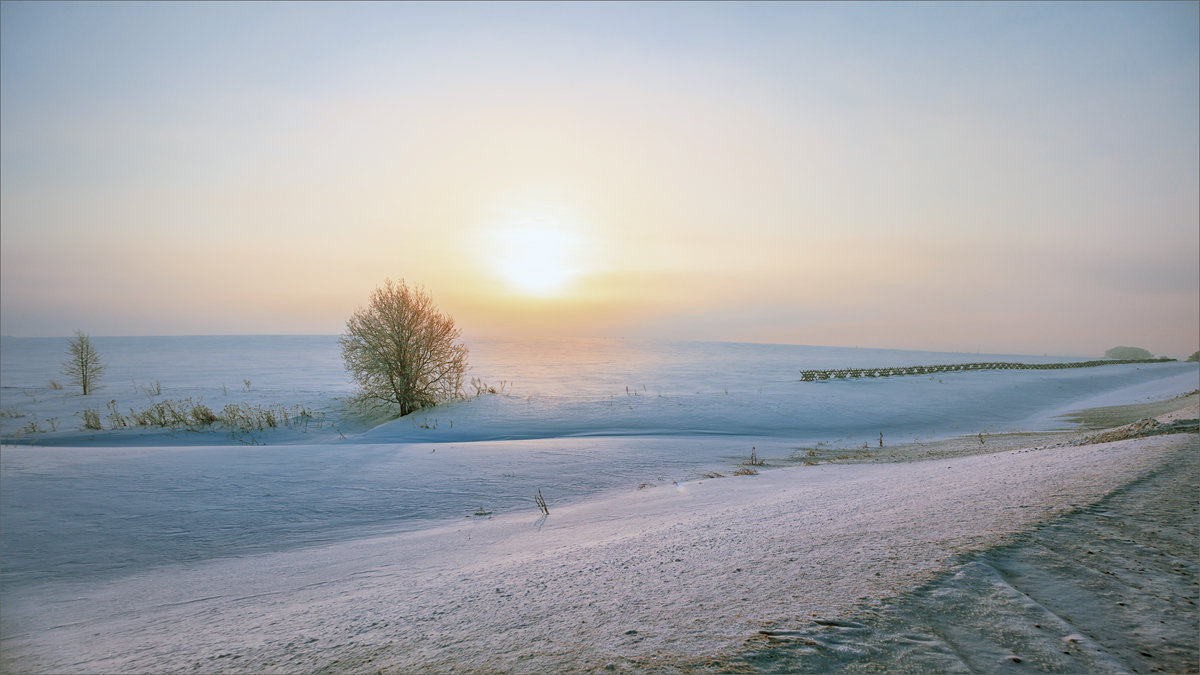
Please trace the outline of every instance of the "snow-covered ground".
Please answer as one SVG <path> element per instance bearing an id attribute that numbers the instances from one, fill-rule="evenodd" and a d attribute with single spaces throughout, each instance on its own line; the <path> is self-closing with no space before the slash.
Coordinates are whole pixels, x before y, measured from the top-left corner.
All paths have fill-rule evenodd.
<path id="1" fill-rule="evenodd" d="M 797 460 L 800 447 L 876 447 L 881 433 L 889 445 L 961 434 L 1064 427 L 1053 415 L 1083 406 L 1165 398 L 1197 388 L 1197 364 L 1122 365 L 1073 370 L 971 372 L 858 381 L 799 382 L 798 369 L 843 364 L 895 365 L 987 360 L 1050 361 L 1047 357 L 899 352 L 748 344 L 631 342 L 618 340 L 477 341 L 473 346 L 474 374 L 504 392 L 444 405 L 391 423 L 347 414 L 343 400 L 353 391 L 332 336 L 95 338 L 108 369 L 97 392 L 87 397 L 48 385 L 59 373 L 65 340 L 3 340 L 0 435 L 32 445 L 8 445 L 0 456 L 2 464 L 3 578 L 6 582 L 120 574 L 150 566 L 289 548 L 372 533 L 418 528 L 480 510 L 502 513 L 531 508 L 536 489 L 557 505 L 734 470 L 752 451 L 776 465 Z M 83 432 L 77 412 L 90 406 L 105 414 L 109 400 L 121 411 L 186 397 L 218 410 L 229 403 L 309 408 L 316 416 L 305 425 L 264 431 L 123 429 Z M 21 432 L 37 420 L 58 431 Z"/>
<path id="2" fill-rule="evenodd" d="M 346 668 L 497 668 L 601 667 L 595 660 L 724 648 L 752 624 L 820 596 L 812 611 L 836 611 L 842 603 L 911 581 L 951 551 L 973 546 L 1097 495 L 1159 462 L 1161 449 L 1073 450 L 872 467 L 801 466 L 744 477 L 705 481 L 704 474 L 731 474 L 753 452 L 775 466 L 801 463 L 805 446 L 862 447 L 968 434 L 1063 428 L 1059 415 L 1085 407 L 1162 400 L 1198 388 L 1196 363 L 1123 365 L 1073 370 L 971 372 L 857 381 L 799 382 L 801 368 L 993 361 L 1073 361 L 1080 356 L 945 354 L 746 344 L 637 342 L 617 340 L 471 341 L 473 374 L 503 392 L 449 404 L 391 422 L 349 413 L 343 403 L 352 392 L 332 336 L 281 337 L 94 338 L 108 369 L 96 394 L 80 397 L 60 376 L 66 340 L 3 339 L 0 349 L 0 585 L 5 666 L 20 670 L 315 669 L 347 654 Z M 119 411 L 187 397 L 218 409 L 228 404 L 303 406 L 315 415 L 306 425 L 274 430 L 82 431 L 80 411 L 114 402 Z M 541 489 L 552 515 L 540 520 L 531 497 Z M 950 519 L 949 531 L 925 526 Z M 524 646 L 497 657 L 504 644 Z"/>
<path id="3" fill-rule="evenodd" d="M 1056 415 L 1083 407 L 1164 398 L 1197 387 L 1196 363 L 1140 364 L 1051 371 L 988 371 L 827 382 L 799 382 L 801 369 L 875 365 L 881 366 L 988 361 L 1050 362 L 1077 361 L 1085 357 L 944 353 L 733 343 L 662 342 L 597 339 L 471 340 L 471 374 L 503 393 L 444 405 L 383 425 L 381 417 L 349 415 L 344 404 L 355 388 L 342 367 L 336 336 L 204 336 L 200 337 L 93 338 L 108 368 L 96 393 L 83 397 L 61 376 L 66 340 L 3 338 L 0 347 L 0 432 L 6 442 L 85 445 L 324 443 L 333 439 L 358 443 L 433 443 L 589 436 L 667 436 L 690 435 L 773 437 L 798 443 L 871 441 L 883 430 L 895 439 L 936 438 L 982 431 L 1055 428 Z M 305 426 L 265 433 L 238 433 L 220 429 L 163 434 L 129 429 L 118 432 L 81 432 L 83 409 L 96 409 L 107 430 L 109 401 L 124 415 L 163 400 L 199 401 L 217 411 L 229 404 L 300 406 L 322 416 Z M 52 379 L 65 388 L 51 389 Z"/>
<path id="4" fill-rule="evenodd" d="M 610 495 L 567 507 L 552 505 L 549 517 L 521 512 L 455 519 L 425 529 L 365 536 L 346 541 L 130 570 L 103 580 L 71 577 L 5 585 L 3 657 L 14 672 L 334 671 L 545 672 L 685 666 L 730 656 L 761 630 L 845 616 L 863 601 L 890 596 L 929 579 L 952 555 L 992 545 L 1155 470 L 1181 450 L 1180 435 L 1104 445 L 972 456 L 934 462 L 796 467 L 742 477 L 699 481 Z"/>

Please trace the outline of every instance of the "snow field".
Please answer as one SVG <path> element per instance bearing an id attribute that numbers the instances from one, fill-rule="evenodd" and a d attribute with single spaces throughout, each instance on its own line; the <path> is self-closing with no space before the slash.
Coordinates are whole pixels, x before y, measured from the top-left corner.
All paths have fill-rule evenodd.
<path id="1" fill-rule="evenodd" d="M 928 441 L 968 434 L 1064 428 L 1060 415 L 1088 406 L 1159 401 L 1198 388 L 1197 364 L 1163 363 L 1074 370 L 944 374 L 859 382 L 798 382 L 802 368 L 980 361 L 980 356 L 768 345 L 638 342 L 616 340 L 480 341 L 472 345 L 473 376 L 505 385 L 503 393 L 452 403 L 391 422 L 348 414 L 342 402 L 351 392 L 331 336 L 95 339 L 110 368 L 97 394 L 87 397 L 48 387 L 59 374 L 62 341 L 3 339 L 0 432 L 0 522 L 4 556 L 0 564 L 0 669 L 7 672 L 270 671 L 545 671 L 677 667 L 721 661 L 761 630 L 833 616 L 915 586 L 963 551 L 985 548 L 1152 471 L 1179 449 L 1170 436 L 1083 447 L 1023 449 L 965 457 Z M 303 406 L 325 414 L 324 426 L 240 435 L 221 429 L 82 431 L 69 421 L 82 407 L 137 406 L 191 397 L 208 405 Z M 817 443 L 831 456 L 875 447 L 882 431 L 893 459 L 939 457 L 925 462 L 799 466 L 744 477 L 696 480 L 714 470 L 729 476 L 753 448 L 773 466 Z M 54 419 L 58 429 L 17 435 L 20 426 Z M 542 488 L 552 513 L 541 519 L 531 500 Z M 995 355 L 992 360 L 1039 361 L 1038 357 Z"/>
<path id="2" fill-rule="evenodd" d="M 758 631 L 791 620 L 841 616 L 856 607 L 918 585 L 960 552 L 985 548 L 1076 506 L 1088 504 L 1169 460 L 1185 437 L 1163 436 L 1092 446 L 1016 451 L 915 463 L 794 467 L 746 477 L 696 481 L 613 495 L 559 508 L 543 519 L 526 512 L 460 519 L 431 528 L 285 551 L 164 567 L 101 582 L 48 582 L 6 593 L 3 649 L 6 665 L 34 671 L 303 670 L 535 671 L 674 666 L 733 652 Z"/>

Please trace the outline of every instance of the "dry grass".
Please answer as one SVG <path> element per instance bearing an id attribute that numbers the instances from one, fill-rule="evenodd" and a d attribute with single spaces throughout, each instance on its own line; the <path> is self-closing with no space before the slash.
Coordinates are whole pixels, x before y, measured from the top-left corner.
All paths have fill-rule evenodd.
<path id="1" fill-rule="evenodd" d="M 471 399 L 480 397 L 485 395 L 502 394 L 512 382 L 501 380 L 498 386 L 489 385 L 480 378 L 472 377 L 470 381 L 471 392 L 462 396 L 465 399 Z"/>
<path id="2" fill-rule="evenodd" d="M 314 421 L 323 427 L 324 413 L 315 415 L 307 408 L 301 405 L 286 407 L 281 405 L 265 406 L 256 406 L 245 403 L 239 404 L 228 404 L 218 413 L 201 401 L 186 398 L 179 400 L 166 400 L 153 403 L 149 407 L 139 410 L 130 408 L 128 414 L 122 414 L 115 400 L 110 400 L 107 405 L 108 429 L 115 430 L 135 426 L 150 428 L 177 429 L 197 429 L 221 425 L 235 432 L 262 431 L 281 427 L 298 428 L 306 432 L 310 423 Z M 90 430 L 100 430 L 104 429 L 98 409 L 90 408 L 80 413 L 84 421 L 84 428 Z"/>
<path id="3" fill-rule="evenodd" d="M 756 453 L 756 448 L 752 446 L 752 450 L 750 456 L 742 462 L 742 466 L 748 466 L 752 467 L 763 466 L 765 465 L 765 460 L 758 457 Z"/>

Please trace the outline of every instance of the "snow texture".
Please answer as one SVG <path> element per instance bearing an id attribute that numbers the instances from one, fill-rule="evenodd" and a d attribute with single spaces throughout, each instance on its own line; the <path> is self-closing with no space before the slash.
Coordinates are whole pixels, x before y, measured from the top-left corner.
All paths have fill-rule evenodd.
<path id="1" fill-rule="evenodd" d="M 1180 435 L 884 464 L 801 465 L 796 449 L 816 442 L 853 449 L 884 436 L 889 444 L 1005 430 L 1062 428 L 1061 414 L 1083 407 L 1164 399 L 1197 388 L 1197 364 L 1157 364 L 1068 371 L 957 373 L 882 381 L 800 383 L 795 375 L 802 367 L 981 360 L 978 354 L 951 355 L 780 346 L 587 340 L 473 343 L 474 373 L 505 392 L 450 404 L 380 425 L 346 413 L 340 402 L 352 392 L 336 358 L 335 337 L 263 338 L 94 338 L 109 370 L 94 396 L 52 389 L 62 343 L 4 338 L 0 355 L 4 446 L 0 456 L 0 621 L 3 670 L 29 672 L 458 670 L 472 672 L 674 668 L 733 657 L 758 631 L 800 618 L 836 617 L 928 582 L 957 555 L 987 548 L 1105 495 L 1167 464 L 1181 451 Z M 273 430 L 246 437 L 225 431 L 80 431 L 73 412 L 120 398 L 122 407 L 191 396 L 212 403 L 302 405 L 327 413 L 326 428 Z M 714 479 L 740 468 L 752 450 L 768 462 L 758 475 Z M 28 421 L 55 417 L 59 431 L 16 434 Z M 531 497 L 542 489 L 551 513 L 542 518 Z M 146 393 L 156 379 L 163 393 Z"/>

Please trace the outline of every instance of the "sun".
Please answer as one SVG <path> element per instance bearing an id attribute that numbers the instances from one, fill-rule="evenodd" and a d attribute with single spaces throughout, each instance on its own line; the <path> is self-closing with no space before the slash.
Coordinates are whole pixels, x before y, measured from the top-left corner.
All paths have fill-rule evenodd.
<path id="1" fill-rule="evenodd" d="M 563 294 L 580 274 L 581 241 L 578 234 L 553 221 L 526 219 L 497 228 L 493 242 L 495 246 L 489 253 L 498 274 L 513 290 L 526 296 L 547 297 Z"/>

